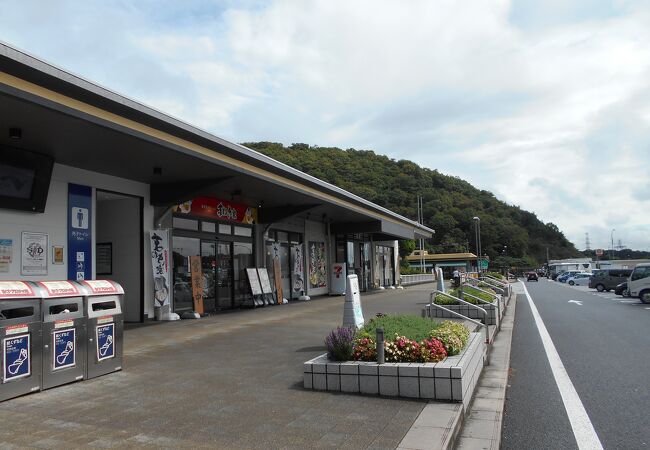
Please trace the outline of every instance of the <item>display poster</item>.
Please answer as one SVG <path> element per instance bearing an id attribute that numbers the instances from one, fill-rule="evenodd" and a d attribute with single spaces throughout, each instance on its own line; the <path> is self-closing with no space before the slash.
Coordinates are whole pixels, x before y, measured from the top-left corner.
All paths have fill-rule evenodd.
<path id="1" fill-rule="evenodd" d="M 3 366 L 4 370 L 3 377 L 3 383 L 17 379 L 27 377 L 31 375 L 31 360 L 30 337 L 29 333 L 5 338 L 3 341 Z"/>
<path id="2" fill-rule="evenodd" d="M 92 209 L 92 187 L 68 183 L 68 279 L 79 281 L 92 279 L 92 225 L 91 221 Z"/>
<path id="3" fill-rule="evenodd" d="M 170 285 L 169 281 L 170 277 L 169 245 L 169 230 L 150 230 L 150 237 L 152 266 L 154 286 L 154 292 L 155 306 L 159 307 L 169 305 L 170 301 Z"/>
<path id="4" fill-rule="evenodd" d="M 304 261 L 303 248 L 302 244 L 292 245 L 293 265 L 293 284 L 292 288 L 294 293 L 300 293 L 305 290 L 304 281 Z"/>
<path id="5" fill-rule="evenodd" d="M 237 222 L 245 224 L 253 224 L 258 222 L 257 215 L 258 215 L 257 208 L 224 200 L 207 197 L 198 197 L 171 208 L 173 213 L 188 214 L 216 219 Z"/>
<path id="6" fill-rule="evenodd" d="M 57 265 L 63 265 L 64 263 L 64 246 L 57 245 L 53 245 L 52 248 L 52 264 Z"/>
<path id="7" fill-rule="evenodd" d="M 48 257 L 47 253 L 48 243 L 48 235 L 44 233 L 32 232 L 22 232 L 22 240 L 21 275 L 47 275 L 48 271 Z"/>
<path id="8" fill-rule="evenodd" d="M 114 323 L 106 324 L 95 326 L 96 334 L 96 344 L 97 360 L 100 361 L 112 358 L 115 356 L 114 338 Z"/>
<path id="9" fill-rule="evenodd" d="M 76 342 L 75 337 L 76 335 L 75 328 L 68 328 L 70 329 L 59 330 L 55 330 L 52 335 L 53 341 L 53 371 L 75 366 L 76 362 Z"/>
<path id="10" fill-rule="evenodd" d="M 264 294 L 272 294 L 273 292 L 269 277 L 268 272 L 266 268 L 261 268 L 257 269 L 260 281 L 262 292 Z"/>
<path id="11" fill-rule="evenodd" d="M 9 272 L 10 266 L 12 262 L 13 258 L 13 241 L 10 239 L 0 239 L 0 273 L 5 273 Z"/>
<path id="12" fill-rule="evenodd" d="M 326 257 L 325 242 L 309 242 L 308 248 L 309 254 L 309 280 L 311 288 L 327 287 L 327 276 Z"/>
<path id="13" fill-rule="evenodd" d="M 200 314 L 204 314 L 203 292 L 204 288 L 204 282 L 202 273 L 201 256 L 195 255 L 197 256 L 189 256 L 189 263 L 191 276 L 192 292 L 194 311 Z"/>
<path id="14" fill-rule="evenodd" d="M 109 242 L 105 243 L 96 243 L 96 275 L 112 275 L 112 243 Z"/>
<path id="15" fill-rule="evenodd" d="M 253 268 L 247 268 L 246 270 L 252 295 L 254 296 L 258 296 L 263 294 L 262 288 L 260 282 L 257 269 Z"/>

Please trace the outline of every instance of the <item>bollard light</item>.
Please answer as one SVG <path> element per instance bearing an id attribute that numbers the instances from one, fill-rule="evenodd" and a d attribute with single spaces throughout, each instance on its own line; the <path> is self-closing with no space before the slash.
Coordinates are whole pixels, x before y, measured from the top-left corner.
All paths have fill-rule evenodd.
<path id="1" fill-rule="evenodd" d="M 377 361 L 379 365 L 385 363 L 384 344 L 384 332 L 383 328 L 376 328 L 376 343 Z"/>

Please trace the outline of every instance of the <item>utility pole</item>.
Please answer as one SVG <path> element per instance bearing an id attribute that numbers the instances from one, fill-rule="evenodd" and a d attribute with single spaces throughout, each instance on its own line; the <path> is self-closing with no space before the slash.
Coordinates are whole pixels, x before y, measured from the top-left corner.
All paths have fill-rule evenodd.
<path id="1" fill-rule="evenodd" d="M 590 251 L 590 245 L 589 232 L 585 233 L 586 238 L 585 241 L 585 249 L 586 251 Z"/>
<path id="2" fill-rule="evenodd" d="M 611 232 L 611 245 L 610 256 L 610 260 L 613 260 L 614 242 L 613 238 L 613 234 L 615 230 L 616 229 L 612 229 Z"/>

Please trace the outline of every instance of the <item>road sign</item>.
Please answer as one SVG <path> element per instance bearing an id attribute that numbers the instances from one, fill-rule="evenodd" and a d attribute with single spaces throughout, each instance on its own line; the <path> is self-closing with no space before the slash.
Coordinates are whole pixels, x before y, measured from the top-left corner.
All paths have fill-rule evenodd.
<path id="1" fill-rule="evenodd" d="M 602 256 L 604 254 L 604 250 L 602 249 L 596 249 L 595 254 L 598 256 Z"/>
<path id="2" fill-rule="evenodd" d="M 483 269 L 487 269 L 488 267 L 488 260 L 486 259 L 480 259 L 480 268 Z"/>

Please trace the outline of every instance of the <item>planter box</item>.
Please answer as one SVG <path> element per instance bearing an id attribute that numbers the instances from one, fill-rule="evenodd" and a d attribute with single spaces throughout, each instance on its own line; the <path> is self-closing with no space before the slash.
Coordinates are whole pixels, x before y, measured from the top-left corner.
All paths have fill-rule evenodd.
<path id="1" fill-rule="evenodd" d="M 397 397 L 415 398 L 461 402 L 467 406 L 471 398 L 484 364 L 486 348 L 483 336 L 478 333 L 471 333 L 466 348 L 458 355 L 452 356 L 439 363 L 384 363 L 355 361 L 337 362 L 329 361 L 326 354 L 317 357 L 304 363 L 304 385 L 306 389 L 335 391 Z"/>
<path id="2" fill-rule="evenodd" d="M 464 304 L 446 305 L 440 305 L 460 314 L 468 318 L 482 321 L 483 317 L 482 313 L 476 309 Z M 497 325 L 497 320 L 496 313 L 497 309 L 494 304 L 480 304 L 479 307 L 485 309 L 488 315 L 486 325 Z M 453 318 L 458 319 L 458 317 L 453 315 L 447 311 L 434 307 L 432 309 L 432 314 L 434 318 Z M 423 316 L 427 318 L 427 313 L 428 307 L 423 309 Z M 501 307 L 500 315 L 502 313 L 503 307 Z"/>

